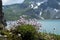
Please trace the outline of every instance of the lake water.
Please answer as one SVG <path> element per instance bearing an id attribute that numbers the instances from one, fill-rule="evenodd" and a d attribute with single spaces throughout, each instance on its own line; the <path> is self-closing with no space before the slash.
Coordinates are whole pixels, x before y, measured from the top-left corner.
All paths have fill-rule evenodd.
<path id="1" fill-rule="evenodd" d="M 38 23 L 39 21 L 42 25 L 41 30 L 38 30 L 42 32 L 52 33 L 59 34 L 60 36 L 60 20 L 39 20 Z M 9 23 L 14 24 L 15 21 L 8 21 L 7 23 L 8 25 L 8 29 L 10 25 L 11 24 Z M 54 29 L 55 27 L 55 31 Z"/>
<path id="2" fill-rule="evenodd" d="M 40 23 L 41 21 L 42 27 L 40 31 L 44 32 L 51 33 L 59 34 L 60 36 L 60 20 L 39 20 Z"/>

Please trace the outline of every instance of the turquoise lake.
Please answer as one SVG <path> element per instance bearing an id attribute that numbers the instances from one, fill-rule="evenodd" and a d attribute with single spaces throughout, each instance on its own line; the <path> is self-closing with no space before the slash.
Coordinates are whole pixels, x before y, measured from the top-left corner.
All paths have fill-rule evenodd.
<path id="1" fill-rule="evenodd" d="M 40 22 L 42 26 L 40 31 L 50 33 L 59 34 L 60 36 L 60 20 L 39 20 L 39 22 Z"/>
<path id="2" fill-rule="evenodd" d="M 37 22 L 40 22 L 42 26 L 41 29 L 42 30 L 38 30 L 42 32 L 52 33 L 60 35 L 60 20 L 40 20 Z M 8 28 L 11 28 L 9 27 L 11 22 L 13 25 L 15 21 L 8 21 L 7 24 L 8 24 Z M 54 29 L 55 27 L 55 31 Z"/>

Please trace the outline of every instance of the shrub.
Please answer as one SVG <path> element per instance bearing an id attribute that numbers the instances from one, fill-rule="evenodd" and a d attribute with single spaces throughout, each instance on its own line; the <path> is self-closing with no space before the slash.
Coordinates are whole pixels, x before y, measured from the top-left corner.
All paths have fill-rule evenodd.
<path id="1" fill-rule="evenodd" d="M 20 25 L 22 26 L 18 26 L 16 30 L 17 32 L 21 34 L 22 40 L 34 40 L 36 38 L 34 37 L 37 31 L 36 30 L 34 27 L 35 26 L 29 25 Z"/>

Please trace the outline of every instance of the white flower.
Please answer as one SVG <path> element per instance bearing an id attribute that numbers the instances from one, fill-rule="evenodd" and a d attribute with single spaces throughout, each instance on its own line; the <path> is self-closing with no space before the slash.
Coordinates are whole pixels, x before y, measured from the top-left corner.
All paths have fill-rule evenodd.
<path id="1" fill-rule="evenodd" d="M 11 32 L 8 34 L 13 34 Z"/>
<path id="2" fill-rule="evenodd" d="M 7 35 L 4 35 L 4 37 L 7 37 Z"/>
<path id="3" fill-rule="evenodd" d="M 0 33 L 0 38 L 2 36 Z"/>
<path id="4" fill-rule="evenodd" d="M 21 36 L 21 34 L 18 34 L 18 36 Z"/>

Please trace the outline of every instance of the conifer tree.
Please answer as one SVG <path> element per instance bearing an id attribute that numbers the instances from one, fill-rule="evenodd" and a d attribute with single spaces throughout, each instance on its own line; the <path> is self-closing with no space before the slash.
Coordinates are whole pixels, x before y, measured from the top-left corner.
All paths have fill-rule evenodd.
<path id="1" fill-rule="evenodd" d="M 0 0 L 0 24 L 1 24 L 5 26 L 7 25 L 6 22 L 6 20 L 4 18 L 4 13 L 2 11 L 2 0 Z M 2 25 L 0 25 L 0 26 L 1 26 Z"/>

